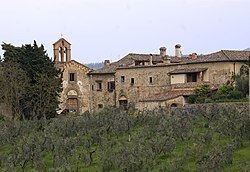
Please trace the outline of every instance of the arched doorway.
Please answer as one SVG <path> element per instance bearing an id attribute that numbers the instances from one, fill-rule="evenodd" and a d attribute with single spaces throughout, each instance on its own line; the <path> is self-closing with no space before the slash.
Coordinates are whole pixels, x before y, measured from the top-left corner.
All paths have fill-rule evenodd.
<path id="1" fill-rule="evenodd" d="M 177 108 L 178 104 L 174 103 L 172 103 L 171 106 L 171 108 Z"/>
<path id="2" fill-rule="evenodd" d="M 170 106 L 171 111 L 172 111 L 176 110 L 179 106 L 180 105 L 176 103 L 172 103 Z"/>
<path id="3" fill-rule="evenodd" d="M 128 102 L 126 96 L 122 95 L 121 97 L 120 95 L 119 102 L 119 106 L 121 106 L 125 108 L 126 110 L 127 108 Z"/>

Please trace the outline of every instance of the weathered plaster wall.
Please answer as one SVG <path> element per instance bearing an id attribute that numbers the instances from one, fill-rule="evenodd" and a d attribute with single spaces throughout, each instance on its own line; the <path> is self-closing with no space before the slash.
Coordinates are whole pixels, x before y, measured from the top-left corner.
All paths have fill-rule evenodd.
<path id="1" fill-rule="evenodd" d="M 185 83 L 186 81 L 186 74 L 175 74 L 177 75 L 172 75 L 171 78 L 171 84 Z"/>

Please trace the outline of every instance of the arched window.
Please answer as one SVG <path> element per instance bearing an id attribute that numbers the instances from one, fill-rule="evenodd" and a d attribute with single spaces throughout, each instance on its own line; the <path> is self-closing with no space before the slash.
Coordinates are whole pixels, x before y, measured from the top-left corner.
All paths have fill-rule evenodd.
<path id="1" fill-rule="evenodd" d="M 69 61 L 68 57 L 67 48 L 65 46 L 64 51 L 64 52 L 66 59 L 66 61 Z"/>
<path id="2" fill-rule="evenodd" d="M 62 47 L 59 47 L 59 61 L 64 62 L 64 49 L 63 51 Z"/>
<path id="3" fill-rule="evenodd" d="M 120 95 L 119 101 L 119 105 L 124 107 L 124 109 L 127 109 L 128 102 L 126 96 L 122 95 L 121 97 Z"/>

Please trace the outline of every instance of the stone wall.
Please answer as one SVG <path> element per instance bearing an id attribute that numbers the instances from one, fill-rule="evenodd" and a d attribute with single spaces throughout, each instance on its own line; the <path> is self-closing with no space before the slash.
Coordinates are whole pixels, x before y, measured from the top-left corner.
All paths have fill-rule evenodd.
<path id="1" fill-rule="evenodd" d="M 212 112 L 217 114 L 221 113 L 225 111 L 225 109 L 230 109 L 230 108 L 234 109 L 236 113 L 242 113 L 249 114 L 250 116 L 249 109 L 249 103 L 247 102 L 232 102 L 218 103 L 214 103 L 194 104 L 185 104 L 184 106 L 180 106 L 179 107 L 178 102 L 185 101 L 182 96 L 178 97 L 169 101 L 155 102 L 138 102 L 136 108 L 141 111 L 146 110 L 154 110 L 159 108 L 163 108 L 164 109 L 168 112 L 174 111 L 176 108 L 180 108 L 189 113 L 194 113 L 198 112 L 200 113 L 204 113 L 207 115 L 212 113 Z M 170 105 L 174 103 L 178 104 L 177 105 L 177 107 L 171 107 Z"/>
<path id="2" fill-rule="evenodd" d="M 228 102 L 224 103 L 213 103 L 195 104 L 186 104 L 183 108 L 187 110 L 196 110 L 206 112 L 208 114 L 209 114 L 217 108 L 222 110 L 225 109 L 231 108 L 235 108 L 235 111 L 236 109 L 238 113 L 245 113 L 243 112 L 250 114 L 249 111 L 249 103 L 247 102 Z"/>
<path id="3" fill-rule="evenodd" d="M 217 62 L 215 63 L 210 63 L 180 64 L 176 64 L 143 66 L 127 68 L 118 68 L 115 74 L 116 92 L 116 105 L 118 105 L 120 96 L 124 95 L 127 99 L 129 103 L 137 103 L 145 97 L 147 97 L 157 93 L 161 93 L 175 89 L 193 89 L 197 87 L 202 84 L 209 84 L 213 88 L 217 88 L 231 79 L 234 73 L 239 73 L 240 66 L 244 63 L 224 62 Z M 209 68 L 203 72 L 203 81 L 185 83 L 173 84 L 171 86 L 170 80 L 170 76 L 168 73 L 174 70 L 184 68 Z M 124 82 L 122 82 L 121 77 L 124 77 Z M 133 83 L 131 82 L 133 77 Z M 151 79 L 152 82 L 150 82 L 150 77 Z"/>
<path id="4" fill-rule="evenodd" d="M 185 105 L 185 98 L 183 96 L 179 96 L 170 100 L 160 101 L 141 101 L 137 103 L 136 102 L 136 107 L 137 109 L 142 111 L 145 110 L 154 110 L 160 108 L 166 109 L 170 109 L 171 105 L 174 104 L 178 106 L 178 107 L 183 105 L 184 103 Z"/>
<path id="5" fill-rule="evenodd" d="M 90 76 L 91 88 L 90 97 L 91 105 L 91 109 L 94 111 L 103 108 L 107 106 L 115 106 L 115 90 L 112 90 L 108 89 L 108 82 L 114 81 L 114 76 L 113 74 L 109 74 L 101 75 L 96 74 Z M 99 89 L 99 83 L 101 83 L 101 85 L 102 89 Z"/>
<path id="6" fill-rule="evenodd" d="M 89 101 L 90 93 L 90 84 L 88 74 L 89 70 L 90 69 L 73 61 L 67 63 L 60 67 L 63 69 L 63 90 L 60 97 L 60 102 L 59 108 L 62 110 L 67 109 L 67 102 L 69 98 L 77 98 L 78 109 L 78 113 L 82 113 L 89 110 L 90 106 L 90 99 Z M 74 81 L 70 81 L 70 73 L 74 73 L 75 77 Z"/>

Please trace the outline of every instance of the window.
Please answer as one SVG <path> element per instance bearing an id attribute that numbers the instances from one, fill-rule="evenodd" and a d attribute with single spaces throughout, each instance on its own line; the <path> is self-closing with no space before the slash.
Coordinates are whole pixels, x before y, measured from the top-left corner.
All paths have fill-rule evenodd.
<path id="1" fill-rule="evenodd" d="M 108 81 L 108 91 L 113 91 L 115 88 L 115 82 L 114 81 L 110 81 L 109 83 Z"/>
<path id="2" fill-rule="evenodd" d="M 134 85 L 134 78 L 131 78 L 131 85 Z"/>
<path id="3" fill-rule="evenodd" d="M 121 76 L 121 82 L 125 82 L 125 76 Z"/>
<path id="4" fill-rule="evenodd" d="M 98 84 L 98 89 L 101 90 L 102 90 L 102 83 L 100 81 Z"/>
<path id="5" fill-rule="evenodd" d="M 102 89 L 102 81 L 100 80 L 98 80 L 96 81 L 97 85 L 97 91 L 101 91 Z"/>
<path id="6" fill-rule="evenodd" d="M 197 73 L 189 73 L 191 74 L 187 74 L 187 82 L 197 82 Z"/>
<path id="7" fill-rule="evenodd" d="M 70 73 L 69 76 L 69 81 L 75 81 L 75 73 Z"/>
<path id="8" fill-rule="evenodd" d="M 149 77 L 149 83 L 153 83 L 153 78 L 151 77 Z"/>
<path id="9" fill-rule="evenodd" d="M 98 109 L 102 109 L 103 108 L 103 104 L 98 104 Z"/>

